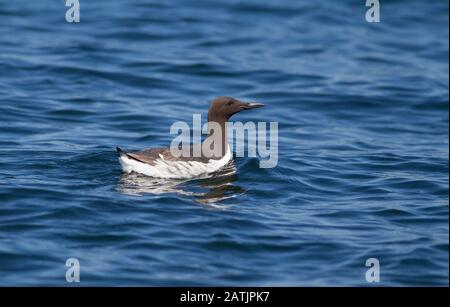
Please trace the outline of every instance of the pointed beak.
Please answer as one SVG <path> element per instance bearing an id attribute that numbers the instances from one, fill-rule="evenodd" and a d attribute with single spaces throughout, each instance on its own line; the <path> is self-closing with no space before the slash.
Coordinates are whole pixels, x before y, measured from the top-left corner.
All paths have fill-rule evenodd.
<path id="1" fill-rule="evenodd" d="M 242 103 L 240 107 L 241 107 L 242 110 L 245 110 L 259 108 L 264 107 L 264 104 L 260 103 L 253 102 L 249 103 Z"/>

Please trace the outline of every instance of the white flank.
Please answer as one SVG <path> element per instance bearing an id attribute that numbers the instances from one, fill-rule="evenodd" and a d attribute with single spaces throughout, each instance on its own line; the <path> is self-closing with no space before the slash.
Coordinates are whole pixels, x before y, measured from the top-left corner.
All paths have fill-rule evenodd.
<path id="1" fill-rule="evenodd" d="M 133 159 L 128 158 L 126 155 L 122 155 L 118 158 L 124 172 L 129 173 L 134 172 L 153 177 L 160 178 L 183 179 L 196 177 L 204 174 L 216 172 L 227 164 L 231 159 L 231 152 L 228 146 L 225 156 L 218 160 L 210 159 L 207 163 L 203 163 L 194 161 L 169 161 L 164 159 L 162 155 L 160 155 L 160 159 L 156 159 L 154 165 L 143 163 Z"/>

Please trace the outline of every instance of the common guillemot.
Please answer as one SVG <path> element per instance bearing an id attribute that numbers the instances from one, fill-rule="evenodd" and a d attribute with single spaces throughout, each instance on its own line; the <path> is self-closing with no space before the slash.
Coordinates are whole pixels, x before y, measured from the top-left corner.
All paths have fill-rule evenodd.
<path id="1" fill-rule="evenodd" d="M 227 132 L 226 123 L 234 114 L 246 110 L 265 106 L 260 103 L 253 103 L 243 102 L 231 97 L 223 96 L 213 100 L 208 111 L 208 136 L 202 144 L 192 145 L 182 150 L 185 154 L 181 156 L 174 156 L 170 148 L 158 148 L 146 149 L 136 152 L 126 152 L 117 147 L 118 154 L 120 163 L 124 172 L 129 173 L 134 172 L 157 178 L 177 178 L 179 179 L 196 177 L 206 173 L 212 173 L 217 171 L 226 165 L 232 158 L 227 139 Z M 220 133 L 210 127 L 214 124 L 220 128 Z M 220 145 L 212 148 L 206 144 Z M 200 156 L 195 156 L 194 152 L 200 152 Z"/>

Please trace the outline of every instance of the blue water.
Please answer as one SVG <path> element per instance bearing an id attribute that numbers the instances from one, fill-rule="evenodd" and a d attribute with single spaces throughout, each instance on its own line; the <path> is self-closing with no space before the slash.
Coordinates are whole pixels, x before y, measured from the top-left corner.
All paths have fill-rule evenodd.
<path id="1" fill-rule="evenodd" d="M 366 23 L 364 1 L 261 1 L 257 0 L 183 1 L 89 1 L 81 0 L 81 23 L 66 23 L 64 1 L 0 1 L 0 285 L 66 285 L 66 258 L 77 257 L 81 267 L 81 285 L 218 285 L 299 286 L 346 285 L 367 286 L 365 260 L 372 257 L 380 260 L 381 286 L 448 285 L 449 237 L 449 152 L 448 1 L 381 1 L 381 23 Z M 267 108 L 235 116 L 239 121 L 279 121 L 279 162 L 274 169 L 260 169 L 258 158 L 235 158 L 237 173 L 185 182 L 162 181 L 135 175 L 122 175 L 115 153 L 115 145 L 129 149 L 168 146 L 173 137 L 168 133 L 171 123 L 181 120 L 192 122 L 192 113 L 206 113 L 210 100 L 222 94 L 265 103 Z"/>

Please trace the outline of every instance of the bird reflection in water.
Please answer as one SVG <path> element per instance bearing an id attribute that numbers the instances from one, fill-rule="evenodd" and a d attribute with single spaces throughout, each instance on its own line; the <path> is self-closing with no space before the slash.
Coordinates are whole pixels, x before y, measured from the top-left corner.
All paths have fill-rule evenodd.
<path id="1" fill-rule="evenodd" d="M 128 174 L 124 173 L 120 176 L 117 186 L 117 191 L 122 194 L 133 195 L 153 194 L 156 195 L 167 193 L 176 193 L 184 196 L 193 197 L 198 203 L 208 205 L 215 207 L 225 207 L 219 204 L 224 200 L 233 198 L 244 193 L 246 191 L 232 183 L 237 179 L 235 163 L 232 161 L 221 170 L 213 174 L 209 174 L 193 179 L 162 179 L 149 177 L 141 174 L 133 173 Z"/>

